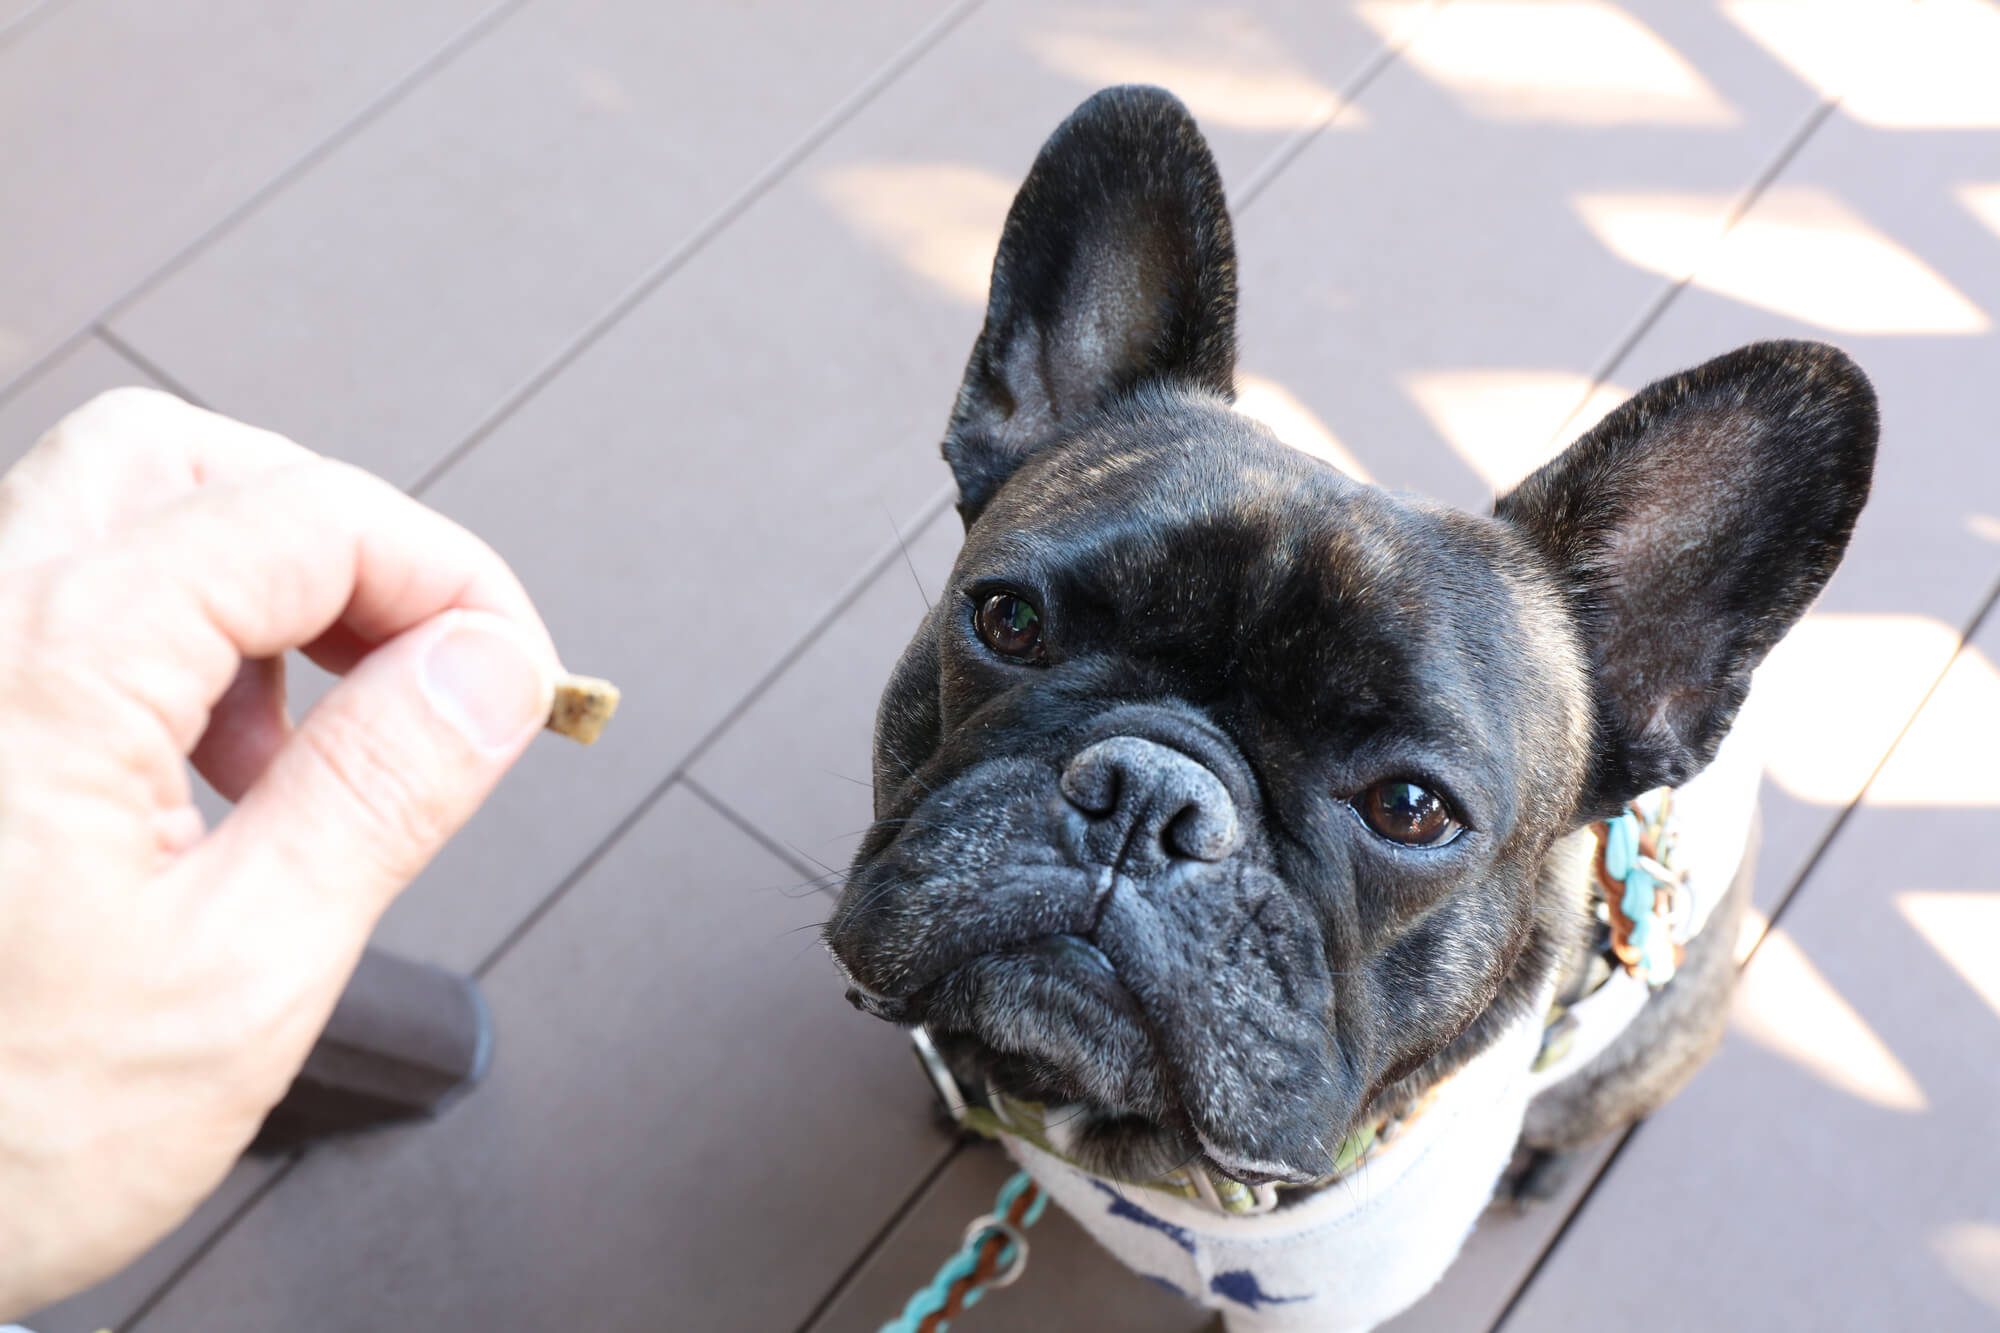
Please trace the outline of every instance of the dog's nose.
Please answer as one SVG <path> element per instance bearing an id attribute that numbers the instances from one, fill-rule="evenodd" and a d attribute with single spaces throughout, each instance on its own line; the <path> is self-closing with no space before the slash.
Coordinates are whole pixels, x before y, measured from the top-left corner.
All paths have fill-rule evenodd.
<path id="1" fill-rule="evenodd" d="M 1135 872 L 1159 868 L 1178 858 L 1217 863 L 1229 856 L 1242 839 L 1236 806 L 1223 782 L 1205 766 L 1177 749 L 1132 736 L 1116 736 L 1094 743 L 1075 755 L 1061 778 L 1061 791 L 1084 818 L 1079 851 L 1087 862 Z"/>

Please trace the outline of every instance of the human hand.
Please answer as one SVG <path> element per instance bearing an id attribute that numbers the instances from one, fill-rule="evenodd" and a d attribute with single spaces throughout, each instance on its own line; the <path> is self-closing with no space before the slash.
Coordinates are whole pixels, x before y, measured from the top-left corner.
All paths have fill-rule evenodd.
<path id="1" fill-rule="evenodd" d="M 471 814 L 548 716 L 558 659 L 543 623 L 503 560 L 471 534 L 370 475 L 155 391 L 107 393 L 66 419 L 0 482 L 0 1317 L 30 1309 L 121 1266 L 175 1224 L 218 1183 L 303 1062 L 381 912 Z M 285 711 L 281 654 L 294 647 L 345 678 L 294 728 Z M 237 809 L 210 831 L 192 803 L 188 758 Z"/>

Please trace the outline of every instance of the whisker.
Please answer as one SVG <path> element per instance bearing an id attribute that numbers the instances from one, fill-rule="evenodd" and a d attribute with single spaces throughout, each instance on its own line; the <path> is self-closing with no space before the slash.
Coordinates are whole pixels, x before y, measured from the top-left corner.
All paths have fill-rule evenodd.
<path id="1" fill-rule="evenodd" d="M 913 824 L 919 821 L 911 817 L 896 817 L 876 820 L 871 825 L 845 831 L 834 836 L 843 837 L 854 837 L 867 834 L 877 827 L 890 826 L 899 826 Z"/>
<path id="2" fill-rule="evenodd" d="M 919 882 L 917 878 L 906 876 L 896 876 L 879 885 L 866 897 L 847 909 L 854 914 L 864 912 L 882 898 L 891 893 Z"/>
<path id="3" fill-rule="evenodd" d="M 882 744 L 880 748 L 903 770 L 905 774 L 927 794 L 934 790 L 929 784 L 924 782 L 915 769 L 899 754 L 890 746 Z"/>
<path id="4" fill-rule="evenodd" d="M 1073 1121 L 1081 1118 L 1089 1113 L 1089 1107 L 1079 1105 L 1068 1115 L 1054 1121 L 1044 1121 L 1045 1127 L 1057 1127 L 1068 1124 Z"/>
<path id="5" fill-rule="evenodd" d="M 907 569 L 928 612 L 932 609 L 932 604 L 917 572 L 905 536 L 885 502 L 882 507 L 895 535 Z"/>
<path id="6" fill-rule="evenodd" d="M 845 872 L 836 869 L 787 840 L 786 845 L 794 854 L 816 865 L 830 877 L 841 877 Z"/>
<path id="7" fill-rule="evenodd" d="M 795 882 L 779 890 L 790 896 L 802 896 L 806 893 L 825 889 L 845 879 L 847 873 L 829 869 L 827 873 Z"/>

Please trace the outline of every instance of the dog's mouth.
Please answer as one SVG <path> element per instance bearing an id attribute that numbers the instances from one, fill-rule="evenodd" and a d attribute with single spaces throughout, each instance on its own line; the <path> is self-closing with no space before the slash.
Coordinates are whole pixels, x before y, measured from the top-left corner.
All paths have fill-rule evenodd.
<path id="1" fill-rule="evenodd" d="M 1173 1107 L 1167 1071 L 1142 1009 L 1098 945 L 1074 934 L 1056 934 L 974 957 L 914 996 L 910 1010 L 941 1045 L 963 1053 L 975 1065 L 975 1091 L 990 1085 L 1008 1096 L 1027 1101 L 1088 1104 L 1112 1115 L 1165 1119 Z"/>
<path id="2" fill-rule="evenodd" d="M 857 1006 L 877 1012 L 883 1003 L 895 1005 L 900 1022 L 921 1022 L 969 1102 L 995 1112 L 1001 1121 L 1019 1120 L 1026 1108 L 1035 1110 L 1034 1132 L 1055 1152 L 1098 1174 L 1135 1181 L 1154 1180 L 1195 1164 L 1249 1186 L 1312 1178 L 1312 1172 L 1277 1163 L 1252 1161 L 1215 1143 L 1195 1122 L 1163 1050 L 1139 1001 L 1121 980 L 1111 959 L 1091 940 L 1072 934 L 1056 934 L 973 958 L 901 1005 L 854 993 Z"/>

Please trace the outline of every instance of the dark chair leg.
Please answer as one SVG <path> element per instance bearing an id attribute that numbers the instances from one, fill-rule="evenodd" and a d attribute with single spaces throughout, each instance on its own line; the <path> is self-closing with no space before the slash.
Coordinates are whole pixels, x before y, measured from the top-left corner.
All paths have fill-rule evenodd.
<path id="1" fill-rule="evenodd" d="M 251 1147 L 252 1152 L 278 1153 L 333 1134 L 437 1115 L 474 1085 L 484 1073 L 492 1045 L 492 1020 L 476 981 L 371 949 L 365 951 L 327 1026 L 283 1100 L 270 1112 Z"/>

